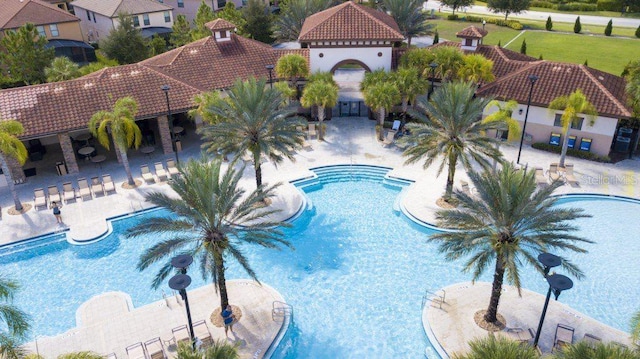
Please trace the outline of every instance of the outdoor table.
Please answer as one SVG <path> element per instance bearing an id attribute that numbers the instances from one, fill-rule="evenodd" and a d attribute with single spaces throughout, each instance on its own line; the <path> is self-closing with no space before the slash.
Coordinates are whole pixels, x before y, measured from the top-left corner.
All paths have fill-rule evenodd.
<path id="1" fill-rule="evenodd" d="M 101 163 L 106 160 L 106 156 L 104 155 L 98 155 L 91 158 L 91 162 L 92 162 L 100 166 L 101 169 Z"/>
<path id="2" fill-rule="evenodd" d="M 148 156 L 155 151 L 155 147 L 151 146 L 145 146 L 141 148 L 140 147 L 140 151 L 144 154 Z"/>
<path id="3" fill-rule="evenodd" d="M 173 133 L 177 135 L 181 134 L 184 130 L 184 128 L 180 126 L 175 126 L 173 129 Z"/>
<path id="4" fill-rule="evenodd" d="M 75 139 L 77 141 L 84 141 L 88 146 L 88 142 L 91 137 L 91 134 L 89 133 L 83 133 L 81 134 L 76 136 Z"/>
<path id="5" fill-rule="evenodd" d="M 86 146 L 88 147 L 83 147 L 78 150 L 78 154 L 85 156 L 87 159 L 91 158 L 91 154 L 95 151 L 95 148 L 90 146 Z"/>

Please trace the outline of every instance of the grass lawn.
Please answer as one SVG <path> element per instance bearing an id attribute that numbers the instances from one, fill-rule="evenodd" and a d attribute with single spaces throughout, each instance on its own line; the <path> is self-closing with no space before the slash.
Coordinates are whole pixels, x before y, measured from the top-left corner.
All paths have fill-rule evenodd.
<path id="1" fill-rule="evenodd" d="M 459 40 L 455 35 L 456 33 L 469 26 L 475 25 L 482 28 L 482 24 L 472 23 L 460 21 L 452 21 L 439 19 L 437 20 L 429 20 L 429 23 L 433 25 L 438 32 L 440 39 L 446 39 L 454 42 Z M 518 35 L 520 31 L 514 30 L 506 27 L 502 27 L 490 24 L 486 24 L 485 29 L 488 31 L 488 35 L 484 38 L 483 43 L 489 45 L 497 45 L 499 41 L 503 45 Z"/>
<path id="2" fill-rule="evenodd" d="M 519 52 L 523 38 L 527 41 L 527 54 L 536 57 L 542 54 L 544 59 L 549 60 L 582 64 L 587 60 L 590 67 L 611 73 L 619 76 L 627 63 L 631 60 L 640 58 L 640 41 L 626 38 L 609 38 L 583 35 L 546 32 L 526 32 L 506 48 Z"/>
<path id="3" fill-rule="evenodd" d="M 571 11 L 571 12 L 552 9 L 546 8 L 535 7 L 531 7 L 527 10 L 534 11 L 553 13 L 573 14 L 578 15 L 585 15 L 600 16 L 614 18 L 619 18 L 623 17 L 627 18 L 640 18 L 640 13 L 626 13 L 623 15 L 618 11 L 612 12 L 614 11 Z M 475 5 L 487 7 L 487 3 L 482 1 L 475 1 L 474 4 Z"/>

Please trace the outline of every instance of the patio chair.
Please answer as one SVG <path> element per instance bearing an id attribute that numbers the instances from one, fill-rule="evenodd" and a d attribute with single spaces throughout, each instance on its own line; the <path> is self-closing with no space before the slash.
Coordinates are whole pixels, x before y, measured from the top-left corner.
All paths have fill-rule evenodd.
<path id="1" fill-rule="evenodd" d="M 69 200 L 73 200 L 75 201 L 77 196 L 77 192 L 75 188 L 73 187 L 71 182 L 67 182 L 63 183 L 63 198 L 66 204 Z"/>
<path id="2" fill-rule="evenodd" d="M 162 342 L 159 337 L 154 338 L 144 343 L 146 350 L 147 354 L 150 359 L 166 359 L 167 357 Z"/>
<path id="3" fill-rule="evenodd" d="M 558 323 L 556 329 L 554 341 L 554 350 L 561 350 L 564 346 L 569 345 L 573 343 L 573 336 L 575 329 L 567 325 L 562 324 Z"/>
<path id="4" fill-rule="evenodd" d="M 140 342 L 135 344 L 134 344 L 127 347 L 126 348 L 127 355 L 129 359 L 148 359 L 148 357 L 144 347 L 142 343 Z"/>
<path id="5" fill-rule="evenodd" d="M 551 163 L 550 166 L 548 174 L 549 174 L 549 178 L 553 181 L 561 180 L 561 178 L 562 178 L 560 173 L 558 170 L 558 164 L 556 163 Z"/>
<path id="6" fill-rule="evenodd" d="M 574 165 L 572 164 L 566 164 L 565 167 L 565 179 L 570 185 L 575 186 L 579 186 L 579 182 L 575 176 L 574 173 Z"/>
<path id="7" fill-rule="evenodd" d="M 151 182 L 155 183 L 154 177 L 153 176 L 149 169 L 148 165 L 141 165 L 141 175 L 143 179 L 147 182 Z"/>
<path id="8" fill-rule="evenodd" d="M 116 188 L 114 183 L 110 175 L 106 174 L 102 176 L 103 187 L 105 194 L 105 195 L 112 191 L 116 193 Z"/>
<path id="9" fill-rule="evenodd" d="M 540 186 L 543 186 L 548 184 L 548 180 L 547 179 L 544 175 L 544 173 L 543 169 L 538 167 L 539 168 L 535 168 L 535 176 L 536 184 Z"/>
<path id="10" fill-rule="evenodd" d="M 310 138 L 313 136 L 317 136 L 316 125 L 313 123 L 309 123 L 308 126 L 308 137 Z"/>
<path id="11" fill-rule="evenodd" d="M 532 328 L 525 330 L 522 328 L 517 327 L 515 328 L 508 328 L 505 333 L 508 338 L 518 342 L 522 344 L 528 344 L 534 337 Z"/>
<path id="12" fill-rule="evenodd" d="M 383 141 L 383 145 L 385 145 L 385 146 L 393 144 L 393 143 L 395 139 L 396 132 L 394 131 L 388 131 Z"/>
<path id="13" fill-rule="evenodd" d="M 56 185 L 51 185 L 53 186 L 48 186 L 48 191 L 49 203 L 56 202 L 60 204 L 61 204 L 61 196 L 59 191 Z"/>
<path id="14" fill-rule="evenodd" d="M 588 333 L 585 333 L 585 334 L 582 341 L 586 342 L 590 347 L 595 348 L 595 347 L 597 344 L 602 342 L 602 340 L 601 338 Z"/>
<path id="15" fill-rule="evenodd" d="M 203 346 L 208 347 L 213 345 L 213 341 L 212 337 L 205 320 L 201 320 L 193 323 L 193 328 L 195 337 L 199 338 Z"/>
<path id="16" fill-rule="evenodd" d="M 92 197 L 92 194 L 86 178 L 79 178 L 78 181 L 78 185 L 79 191 L 78 195 L 83 199 L 87 196 L 90 198 Z"/>
<path id="17" fill-rule="evenodd" d="M 180 173 L 178 169 L 174 160 L 172 159 L 168 160 L 167 161 L 167 170 L 170 176 L 179 175 L 180 175 Z"/>
<path id="18" fill-rule="evenodd" d="M 167 180 L 168 180 L 168 175 L 166 169 L 165 171 L 164 165 L 160 162 L 156 162 L 154 165 L 156 175 L 160 181 Z"/>
<path id="19" fill-rule="evenodd" d="M 105 359 L 117 359 L 117 355 L 113 352 L 111 353 L 110 353 L 104 356 Z"/>
<path id="20" fill-rule="evenodd" d="M 308 136 L 308 131 L 305 131 L 303 127 L 304 126 L 296 126 L 296 130 L 300 132 L 304 133 L 305 140 Z"/>
<path id="21" fill-rule="evenodd" d="M 191 339 L 186 325 L 183 325 L 172 329 L 173 339 L 174 337 L 174 342 L 178 345 L 183 342 L 187 343 L 191 343 Z"/>
<path id="22" fill-rule="evenodd" d="M 40 188 L 36 189 L 34 189 L 34 206 L 35 208 L 42 207 L 47 207 L 47 200 L 46 195 L 44 189 Z"/>
<path id="23" fill-rule="evenodd" d="M 98 194 L 104 195 L 104 188 L 98 176 L 91 178 L 91 190 L 93 193 L 93 195 L 97 197 Z"/>

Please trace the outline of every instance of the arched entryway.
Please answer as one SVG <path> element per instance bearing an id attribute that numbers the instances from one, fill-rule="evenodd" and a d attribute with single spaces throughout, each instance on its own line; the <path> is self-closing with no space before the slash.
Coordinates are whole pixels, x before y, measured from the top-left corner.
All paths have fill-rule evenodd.
<path id="1" fill-rule="evenodd" d="M 352 59 L 348 59 L 340 61 L 333 66 L 330 71 L 333 74 L 335 74 L 335 71 L 340 68 L 345 66 L 346 65 L 356 65 L 360 67 L 366 71 L 364 72 L 371 72 L 371 69 L 363 62 L 358 60 Z"/>

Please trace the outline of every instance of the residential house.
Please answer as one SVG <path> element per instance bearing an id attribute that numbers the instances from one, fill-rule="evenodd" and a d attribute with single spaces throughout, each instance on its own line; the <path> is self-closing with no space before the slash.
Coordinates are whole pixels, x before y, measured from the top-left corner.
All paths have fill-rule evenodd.
<path id="1" fill-rule="evenodd" d="M 121 12 L 132 16 L 134 26 L 142 30 L 143 37 L 149 38 L 155 35 L 167 36 L 170 34 L 174 19 L 172 7 L 165 5 L 153 0 L 76 0 L 71 3 L 77 16 L 81 19 L 80 25 L 84 34 L 89 42 L 96 42 L 108 36 L 111 30 L 116 28 L 119 24 L 118 16 Z"/>
<path id="2" fill-rule="evenodd" d="M 180 14 L 184 15 L 191 24 L 194 20 L 200 5 L 203 0 L 156 0 L 156 1 L 172 7 L 175 15 L 176 16 Z M 216 11 L 223 9 L 228 1 L 226 0 L 204 0 L 205 4 L 210 6 Z M 237 9 L 245 5 L 246 5 L 247 0 L 234 0 L 232 1 L 235 5 Z"/>

